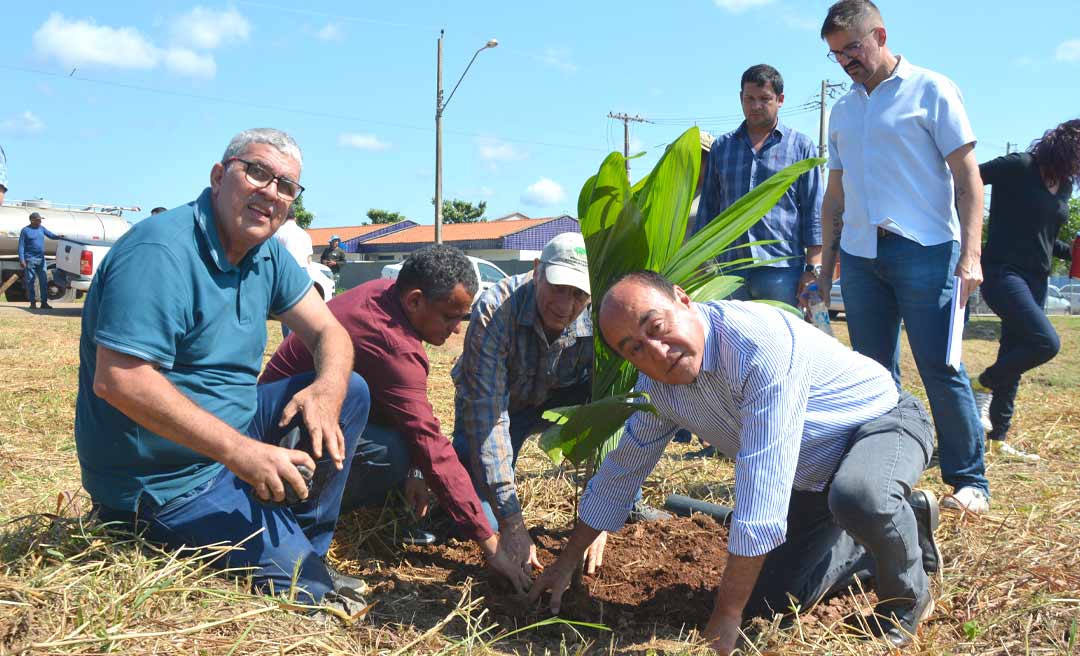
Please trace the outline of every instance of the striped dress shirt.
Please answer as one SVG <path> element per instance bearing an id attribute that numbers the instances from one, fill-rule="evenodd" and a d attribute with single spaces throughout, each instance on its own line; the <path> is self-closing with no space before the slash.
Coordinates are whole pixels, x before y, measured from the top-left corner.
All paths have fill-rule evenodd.
<path id="1" fill-rule="evenodd" d="M 655 466 L 675 430 L 685 427 L 735 461 L 735 506 L 729 538 L 729 553 L 741 556 L 763 555 L 785 542 L 791 490 L 820 491 L 828 485 L 857 427 L 886 413 L 898 403 L 898 393 L 890 374 L 876 362 L 851 350 L 794 315 L 767 305 L 734 301 L 694 304 L 705 331 L 703 362 L 698 378 L 690 385 L 667 385 L 639 375 L 636 389 L 647 393 L 660 414 L 638 412 L 627 422 L 623 438 L 589 482 L 580 504 L 580 519 L 595 529 L 615 531 L 624 524 L 637 491 Z"/>
<path id="2" fill-rule="evenodd" d="M 591 379 L 593 364 L 592 326 L 589 306 L 551 343 L 546 336 L 536 305 L 536 287 L 529 272 L 504 279 L 486 291 L 474 305 L 465 337 L 463 353 L 451 372 L 456 387 L 455 408 L 456 417 L 455 440 L 464 435 L 469 445 L 469 469 L 480 493 L 492 503 L 495 514 L 500 519 L 520 512 L 521 508 L 516 493 L 509 414 L 521 410 L 538 407 L 548 399 L 553 390 L 571 387 Z"/>
<path id="3" fill-rule="evenodd" d="M 817 157 L 817 149 L 810 138 L 779 123 L 758 152 L 753 149 L 744 122 L 739 128 L 716 139 L 710 150 L 705 179 L 702 186 L 699 208 L 691 234 L 695 233 L 738 200 L 782 169 L 806 158 Z M 716 261 L 727 262 L 751 256 L 764 260 L 788 258 L 769 264 L 776 267 L 803 266 L 805 247 L 822 245 L 822 235 L 820 211 L 823 194 L 821 170 L 816 167 L 798 178 L 777 203 L 761 220 L 737 238 L 731 249 L 719 255 Z M 747 249 L 734 247 L 761 240 L 777 240 L 777 243 L 751 246 Z"/>

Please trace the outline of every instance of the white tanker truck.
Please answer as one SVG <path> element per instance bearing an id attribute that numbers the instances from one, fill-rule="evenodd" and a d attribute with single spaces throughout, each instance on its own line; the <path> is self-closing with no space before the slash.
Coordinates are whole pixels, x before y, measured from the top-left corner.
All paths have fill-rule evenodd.
<path id="1" fill-rule="evenodd" d="M 45 248 L 49 278 L 48 295 L 50 300 L 69 300 L 75 296 L 76 290 L 85 291 L 90 276 L 111 244 L 126 232 L 132 225 L 121 216 L 124 211 L 138 212 L 140 208 L 96 205 L 64 205 L 42 200 L 18 201 L 5 201 L 0 207 L 0 278 L 5 284 L 12 275 L 20 277 L 6 290 L 6 299 L 13 302 L 27 300 L 18 257 L 18 242 L 21 229 L 29 224 L 29 215 L 37 211 L 43 218 L 42 224 L 53 233 L 64 236 L 61 248 L 71 255 L 73 250 L 80 251 L 73 256 L 77 264 L 82 251 L 92 253 L 92 270 L 81 277 L 78 270 L 66 273 L 56 268 L 57 240 L 46 239 Z"/>

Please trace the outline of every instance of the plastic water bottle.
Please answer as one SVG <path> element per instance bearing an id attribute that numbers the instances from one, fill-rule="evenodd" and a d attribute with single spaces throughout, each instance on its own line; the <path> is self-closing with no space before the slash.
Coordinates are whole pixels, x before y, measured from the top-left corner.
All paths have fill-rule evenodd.
<path id="1" fill-rule="evenodd" d="M 823 300 L 816 282 L 811 282 L 806 289 L 808 304 L 812 323 L 819 329 L 830 336 L 834 336 L 831 326 L 827 307 Z"/>

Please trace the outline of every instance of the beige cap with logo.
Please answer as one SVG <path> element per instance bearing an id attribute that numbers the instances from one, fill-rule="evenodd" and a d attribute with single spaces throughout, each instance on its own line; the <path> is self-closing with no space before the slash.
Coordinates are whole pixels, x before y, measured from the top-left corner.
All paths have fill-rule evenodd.
<path id="1" fill-rule="evenodd" d="M 545 277 L 550 284 L 559 285 L 569 285 L 591 294 L 589 278 L 587 255 L 583 236 L 576 232 L 567 232 L 556 236 L 545 245 L 541 254 L 540 260 L 544 265 Z"/>

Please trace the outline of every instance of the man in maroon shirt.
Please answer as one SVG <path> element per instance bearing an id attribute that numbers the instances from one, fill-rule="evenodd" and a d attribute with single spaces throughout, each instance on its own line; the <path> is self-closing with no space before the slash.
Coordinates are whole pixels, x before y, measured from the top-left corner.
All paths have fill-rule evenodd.
<path id="1" fill-rule="evenodd" d="M 461 320 L 468 315 L 478 284 L 473 265 L 461 251 L 451 246 L 431 245 L 412 253 L 405 261 L 396 281 L 381 279 L 365 283 L 332 299 L 327 306 L 350 335 L 354 349 L 354 370 L 367 381 L 371 396 L 369 423 L 360 437 L 341 505 L 342 513 L 360 506 L 382 506 L 388 494 L 404 487 L 405 497 L 422 517 L 427 511 L 427 488 L 432 490 L 463 536 L 479 543 L 492 569 L 508 578 L 522 593 L 531 584 L 526 574 L 506 555 L 486 518 L 470 478 L 456 454 L 450 441 L 443 435 L 426 393 L 430 365 L 422 342 L 440 346 L 453 334 L 459 333 Z M 258 380 L 265 384 L 315 369 L 311 354 L 294 334 L 283 341 Z"/>

